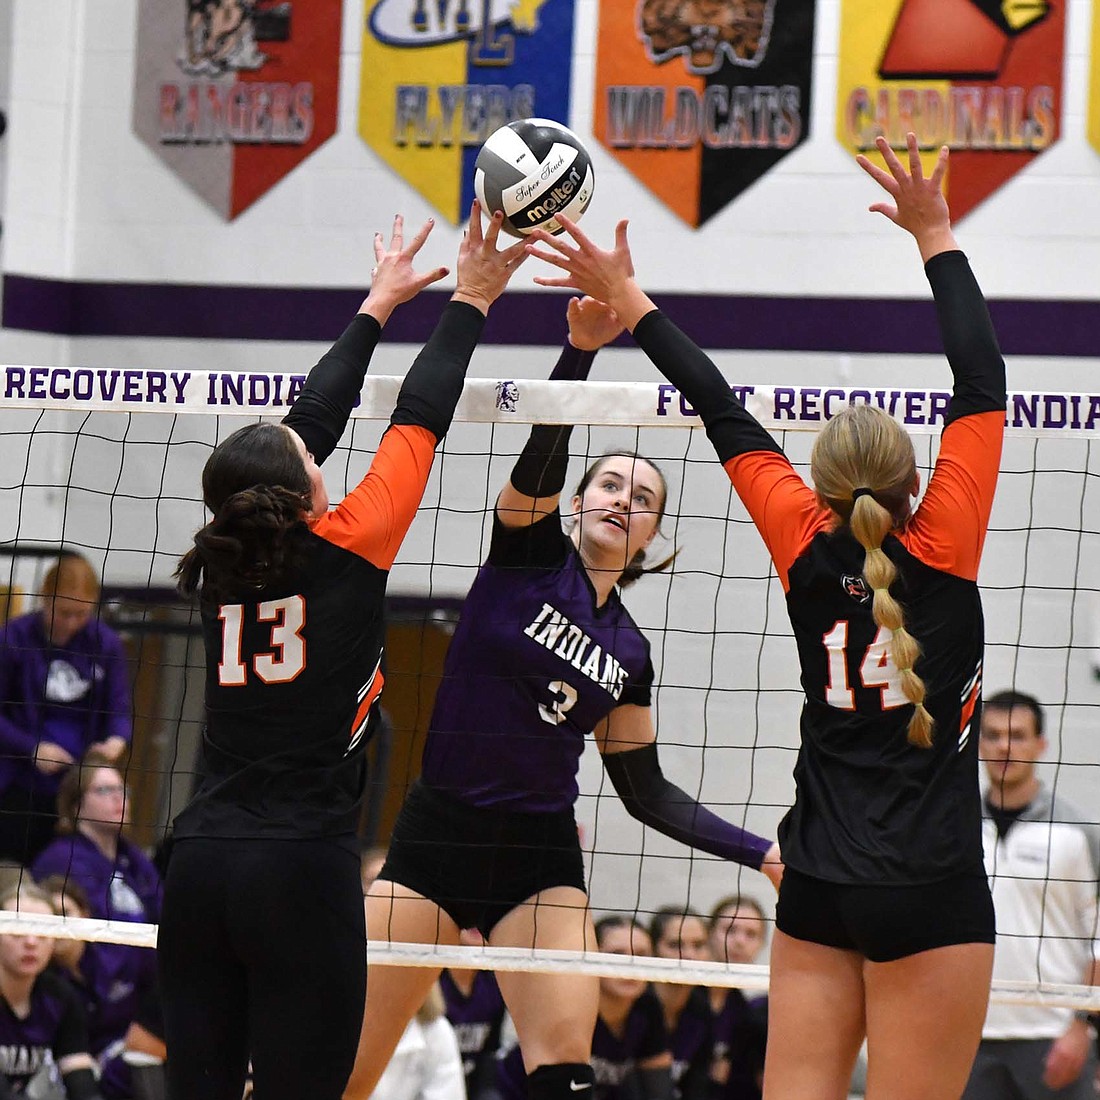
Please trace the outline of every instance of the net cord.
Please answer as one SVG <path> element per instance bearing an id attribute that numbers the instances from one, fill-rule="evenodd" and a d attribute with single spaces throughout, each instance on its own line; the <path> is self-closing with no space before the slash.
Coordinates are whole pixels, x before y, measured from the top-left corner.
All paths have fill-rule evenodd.
<path id="1" fill-rule="evenodd" d="M 768 990 L 769 967 L 761 965 L 728 964 L 560 950 L 397 943 L 370 940 L 367 945 L 371 965 L 478 969 L 538 973 L 583 973 L 591 976 L 731 988 L 764 993 Z M 54 939 L 83 940 L 155 948 L 158 928 L 153 924 L 0 911 L 0 934 L 28 935 Z M 1063 1007 L 1079 1011 L 1100 1011 L 1100 987 L 994 979 L 992 986 L 992 1002 Z"/>

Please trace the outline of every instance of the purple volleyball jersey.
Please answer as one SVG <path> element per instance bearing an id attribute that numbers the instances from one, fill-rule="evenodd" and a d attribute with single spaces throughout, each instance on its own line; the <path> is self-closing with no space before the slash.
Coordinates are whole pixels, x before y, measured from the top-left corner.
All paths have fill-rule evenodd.
<path id="1" fill-rule="evenodd" d="M 715 1055 L 729 1062 L 729 1071 L 726 1083 L 720 1090 L 721 1100 L 760 1100 L 761 1094 L 760 1081 L 762 1077 L 767 1034 L 767 999 L 761 995 L 748 1000 L 740 990 L 730 988 L 721 1011 L 715 1017 Z"/>
<path id="2" fill-rule="evenodd" d="M 79 760 L 89 746 L 113 736 L 131 739 L 131 694 L 124 647 L 118 634 L 105 624 L 93 619 L 63 647 L 51 646 L 45 634 L 40 611 L 14 618 L 0 628 L 0 791 L 17 782 L 43 794 L 56 794 L 62 774 L 44 776 L 31 761 L 40 741 L 53 741 Z"/>
<path id="3" fill-rule="evenodd" d="M 674 1093 L 677 1097 L 696 1095 L 703 1082 L 709 1079 L 714 1053 L 714 1015 L 710 1007 L 708 991 L 703 987 L 697 987 L 692 990 L 688 1000 L 678 1019 L 670 1037 L 673 1058 L 672 1073 Z"/>
<path id="4" fill-rule="evenodd" d="M 444 970 L 439 978 L 446 1008 L 446 1017 L 454 1029 L 466 1076 L 468 1094 L 480 1059 L 486 1056 L 494 1056 L 500 1033 L 505 1007 L 495 976 L 489 971 L 479 971 L 475 974 L 473 986 L 468 996 L 459 988 L 448 970 Z"/>
<path id="5" fill-rule="evenodd" d="M 505 528 L 495 516 L 490 554 L 470 589 L 447 656 L 425 748 L 422 774 L 425 782 L 468 803 L 527 812 L 554 812 L 570 808 L 578 796 L 577 773 L 585 738 L 617 705 L 649 705 L 653 673 L 648 642 L 614 591 L 598 609 L 592 585 L 571 540 L 563 532 L 557 510 L 529 527 Z"/>
<path id="6" fill-rule="evenodd" d="M 29 1080 L 45 1066 L 54 1065 L 66 1056 L 88 1051 L 86 1028 L 82 1007 L 74 991 L 52 971 L 47 970 L 35 981 L 30 998 L 30 1010 L 25 1017 L 17 1016 L 5 999 L 0 996 L 0 1072 L 17 1092 L 21 1092 Z"/>

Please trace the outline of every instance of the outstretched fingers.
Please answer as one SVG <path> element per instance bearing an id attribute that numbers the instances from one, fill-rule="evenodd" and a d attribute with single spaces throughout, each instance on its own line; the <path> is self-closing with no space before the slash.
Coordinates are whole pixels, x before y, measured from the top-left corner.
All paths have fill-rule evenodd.
<path id="1" fill-rule="evenodd" d="M 434 218 L 429 218 L 419 230 L 405 250 L 405 254 L 410 260 L 415 257 L 423 246 L 434 227 Z"/>
<path id="2" fill-rule="evenodd" d="M 466 233 L 468 242 L 471 247 L 476 247 L 481 245 L 483 238 L 481 219 L 481 206 L 478 200 L 474 199 L 472 203 Z"/>
<path id="3" fill-rule="evenodd" d="M 857 164 L 886 191 L 896 195 L 899 187 L 898 183 L 891 174 L 872 162 L 863 153 L 856 156 Z"/>
<path id="4" fill-rule="evenodd" d="M 401 252 L 403 248 L 403 216 L 399 214 L 395 215 L 391 235 L 390 250 L 396 252 Z"/>
<path id="5" fill-rule="evenodd" d="M 942 190 L 942 182 L 948 168 L 949 156 L 949 148 L 946 144 L 941 147 L 936 165 L 931 178 L 932 185 L 938 190 Z"/>

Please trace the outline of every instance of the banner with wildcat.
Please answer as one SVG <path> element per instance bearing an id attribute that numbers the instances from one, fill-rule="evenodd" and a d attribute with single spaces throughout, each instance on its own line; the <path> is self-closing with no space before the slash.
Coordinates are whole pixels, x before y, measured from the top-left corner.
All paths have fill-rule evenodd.
<path id="1" fill-rule="evenodd" d="M 595 135 L 613 156 L 686 223 L 699 228 L 809 137 L 815 4 L 801 0 L 600 0 L 594 116 Z"/>
<path id="2" fill-rule="evenodd" d="M 496 128 L 516 119 L 541 116 L 569 125 L 574 0 L 365 0 L 360 86 L 359 133 L 368 146 L 452 224 L 464 220 L 473 198 L 474 161 L 481 145 Z"/>
<path id="3" fill-rule="evenodd" d="M 133 131 L 166 165 L 228 221 L 235 218 L 331 137 L 336 129 L 342 3 L 333 0 L 139 0 L 133 111 Z"/>
<path id="4" fill-rule="evenodd" d="M 957 220 L 976 207 L 1060 138 L 1062 109 L 1062 78 L 1065 49 L 1066 0 L 842 0 L 837 112 L 837 140 L 853 153 L 873 151 L 876 137 L 885 135 L 894 149 L 904 149 L 908 130 L 916 133 L 926 171 L 930 171 L 944 143 L 952 150 L 945 188 L 953 217 Z"/>

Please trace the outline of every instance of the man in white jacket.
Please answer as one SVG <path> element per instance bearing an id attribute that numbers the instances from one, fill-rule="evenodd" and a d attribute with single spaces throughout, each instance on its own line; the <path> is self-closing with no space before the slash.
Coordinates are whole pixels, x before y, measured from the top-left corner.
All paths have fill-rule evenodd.
<path id="1" fill-rule="evenodd" d="M 981 752 L 989 782 L 983 813 L 983 844 L 997 920 L 994 979 L 1100 985 L 1100 949 L 1097 896 L 1100 879 L 1100 832 L 1095 811 L 1086 815 L 1046 786 L 1039 776 L 1037 763 L 1047 749 L 1042 708 L 1033 696 L 1005 690 L 984 701 L 981 728 Z M 991 1004 L 964 1100 L 1095 1100 L 1096 1036 L 1088 1015 L 1057 1007 Z"/>

